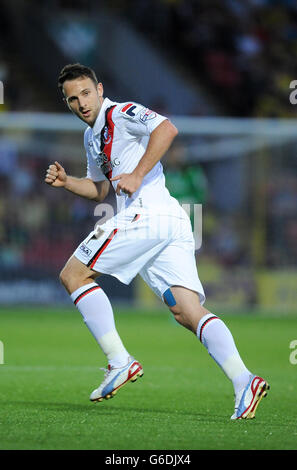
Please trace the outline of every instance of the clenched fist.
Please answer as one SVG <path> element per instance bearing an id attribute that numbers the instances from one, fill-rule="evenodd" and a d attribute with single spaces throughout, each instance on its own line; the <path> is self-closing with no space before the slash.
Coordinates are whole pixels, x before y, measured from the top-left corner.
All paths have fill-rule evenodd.
<path id="1" fill-rule="evenodd" d="M 55 160 L 55 164 L 49 165 L 49 167 L 47 170 L 46 176 L 44 181 L 48 184 L 54 187 L 64 187 L 66 183 L 67 177 L 67 175 L 63 167 L 56 161 Z"/>

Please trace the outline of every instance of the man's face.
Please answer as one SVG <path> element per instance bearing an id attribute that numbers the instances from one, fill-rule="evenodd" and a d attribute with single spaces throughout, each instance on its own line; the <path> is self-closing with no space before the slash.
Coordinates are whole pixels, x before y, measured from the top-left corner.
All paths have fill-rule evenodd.
<path id="1" fill-rule="evenodd" d="M 103 99 L 103 86 L 101 82 L 96 86 L 92 79 L 85 77 L 78 77 L 80 78 L 65 81 L 63 85 L 63 92 L 69 108 L 73 113 L 90 126 L 93 127 L 102 105 Z"/>

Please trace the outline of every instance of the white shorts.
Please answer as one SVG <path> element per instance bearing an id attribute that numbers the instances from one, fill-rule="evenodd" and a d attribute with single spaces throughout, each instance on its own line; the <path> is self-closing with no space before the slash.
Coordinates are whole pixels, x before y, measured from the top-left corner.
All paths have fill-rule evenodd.
<path id="1" fill-rule="evenodd" d="M 205 293 L 198 276 L 196 263 L 194 242 L 190 220 L 182 209 L 175 214 L 165 215 L 144 212 L 140 214 L 135 214 L 135 210 L 117 214 L 88 235 L 75 251 L 74 256 L 97 273 L 112 275 L 125 284 L 129 284 L 138 273 L 152 290 L 164 301 L 163 296 L 164 292 L 172 286 L 182 286 L 197 292 L 203 305 L 205 299 Z"/>

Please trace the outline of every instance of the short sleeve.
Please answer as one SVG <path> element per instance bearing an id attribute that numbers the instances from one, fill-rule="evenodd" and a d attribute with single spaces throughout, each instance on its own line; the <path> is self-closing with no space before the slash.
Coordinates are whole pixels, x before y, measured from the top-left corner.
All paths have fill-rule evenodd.
<path id="1" fill-rule="evenodd" d="M 139 104 L 131 102 L 132 103 L 126 103 L 121 105 L 119 112 L 122 117 L 122 123 L 126 129 L 129 134 L 136 136 L 148 136 L 165 120 L 169 118 L 161 115 L 154 111 Z"/>
<path id="2" fill-rule="evenodd" d="M 102 173 L 101 169 L 97 167 L 97 166 L 87 151 L 86 157 L 87 155 L 87 172 L 86 177 L 90 179 L 95 182 L 103 181 L 107 179 L 106 178 L 104 174 Z"/>
<path id="3" fill-rule="evenodd" d="M 107 179 L 106 178 L 101 169 L 96 164 L 88 149 L 88 136 L 87 129 L 84 135 L 84 145 L 86 153 L 87 163 L 87 171 L 86 178 L 88 178 L 95 182 L 103 181 Z"/>

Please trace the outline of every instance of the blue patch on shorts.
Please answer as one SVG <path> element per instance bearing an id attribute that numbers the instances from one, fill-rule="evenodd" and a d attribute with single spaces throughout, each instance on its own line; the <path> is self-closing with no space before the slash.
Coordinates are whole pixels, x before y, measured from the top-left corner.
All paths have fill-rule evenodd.
<path id="1" fill-rule="evenodd" d="M 172 307 L 176 305 L 176 302 L 174 297 L 172 293 L 170 288 L 168 288 L 164 293 L 163 295 L 164 299 L 169 307 Z"/>

